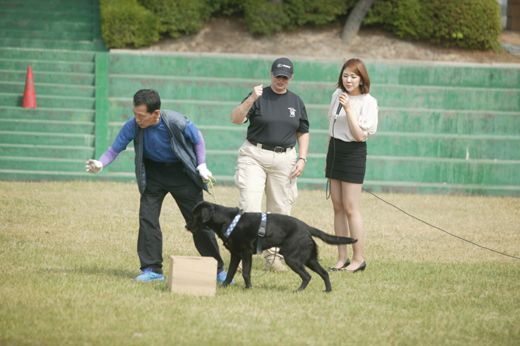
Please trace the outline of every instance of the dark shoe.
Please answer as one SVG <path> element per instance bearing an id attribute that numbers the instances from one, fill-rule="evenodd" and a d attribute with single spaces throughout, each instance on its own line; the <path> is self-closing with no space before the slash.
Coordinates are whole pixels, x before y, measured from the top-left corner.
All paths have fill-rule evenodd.
<path id="1" fill-rule="evenodd" d="M 349 259 L 347 259 L 347 261 L 345 263 L 341 268 L 331 267 L 328 268 L 329 271 L 340 271 L 344 269 L 351 263 Z"/>
<path id="2" fill-rule="evenodd" d="M 366 262 L 364 261 L 359 267 L 353 270 L 341 269 L 350 273 L 356 273 L 358 271 L 364 271 L 366 268 Z"/>

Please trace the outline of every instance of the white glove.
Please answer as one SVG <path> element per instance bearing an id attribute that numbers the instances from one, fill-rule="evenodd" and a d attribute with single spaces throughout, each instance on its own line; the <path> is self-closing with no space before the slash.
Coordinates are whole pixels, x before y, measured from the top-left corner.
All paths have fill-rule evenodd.
<path id="1" fill-rule="evenodd" d="M 88 173 L 89 172 L 97 173 L 101 172 L 103 168 L 103 164 L 99 161 L 92 159 L 90 159 L 84 163 L 86 164 L 85 168 Z"/>
<path id="2" fill-rule="evenodd" d="M 200 176 L 205 183 L 209 182 L 211 177 L 212 177 L 212 174 L 208 169 L 205 163 L 203 164 L 202 164 L 197 167 L 197 171 L 198 171 Z"/>

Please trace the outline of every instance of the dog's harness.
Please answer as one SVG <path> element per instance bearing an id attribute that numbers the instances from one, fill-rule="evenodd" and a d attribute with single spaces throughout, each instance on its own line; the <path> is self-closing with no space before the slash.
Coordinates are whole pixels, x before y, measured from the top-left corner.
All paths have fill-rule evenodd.
<path id="1" fill-rule="evenodd" d="M 262 251 L 262 247 L 263 237 L 265 236 L 266 230 L 266 226 L 267 214 L 265 213 L 261 213 L 261 221 L 258 233 L 257 246 L 256 253 L 261 255 Z M 238 214 L 236 215 L 228 228 L 224 234 L 228 239 L 230 235 L 236 226 L 240 219 L 243 214 L 243 211 L 244 210 L 240 209 Z"/>
<path id="2" fill-rule="evenodd" d="M 265 236 L 266 230 L 266 213 L 262 213 L 261 217 L 261 221 L 260 226 L 258 233 L 257 245 L 257 249 L 256 253 L 259 254 L 263 253 L 262 252 L 262 247 L 263 237 Z"/>
<path id="3" fill-rule="evenodd" d="M 231 233 L 234 229 L 236 225 L 239 221 L 243 213 L 243 209 L 239 209 L 239 212 L 235 217 L 228 228 L 224 234 L 228 239 Z"/>

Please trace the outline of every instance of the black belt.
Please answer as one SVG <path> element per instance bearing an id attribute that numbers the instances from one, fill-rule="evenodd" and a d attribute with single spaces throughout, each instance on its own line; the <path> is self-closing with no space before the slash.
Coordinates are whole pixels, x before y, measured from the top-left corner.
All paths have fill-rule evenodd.
<path id="1" fill-rule="evenodd" d="M 269 150 L 271 151 L 284 153 L 288 150 L 292 149 L 294 147 L 289 147 L 273 146 L 269 146 L 264 144 L 253 142 L 255 141 L 248 141 L 252 144 L 261 148 L 262 149 Z"/>

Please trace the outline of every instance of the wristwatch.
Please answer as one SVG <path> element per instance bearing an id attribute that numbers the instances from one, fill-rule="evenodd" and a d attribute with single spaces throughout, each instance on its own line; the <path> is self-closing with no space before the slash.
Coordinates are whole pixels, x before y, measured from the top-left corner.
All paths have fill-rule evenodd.
<path id="1" fill-rule="evenodd" d="M 307 163 L 307 159 L 302 157 L 300 157 L 299 160 L 304 160 L 305 163 Z"/>

